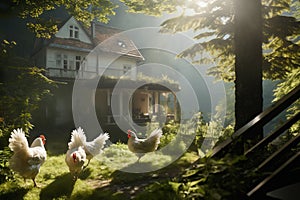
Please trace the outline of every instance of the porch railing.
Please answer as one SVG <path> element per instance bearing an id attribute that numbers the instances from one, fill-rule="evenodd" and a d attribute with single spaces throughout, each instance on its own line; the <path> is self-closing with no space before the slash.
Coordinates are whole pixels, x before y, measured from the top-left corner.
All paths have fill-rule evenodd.
<path id="1" fill-rule="evenodd" d="M 63 78 L 71 78 L 90 79 L 100 75 L 110 76 L 119 77 L 124 76 L 124 75 L 126 72 L 127 71 L 122 69 L 116 68 L 100 68 L 97 70 L 84 70 L 80 69 L 78 70 L 72 69 L 52 68 L 46 68 L 46 74 L 48 77 Z M 131 79 L 135 79 L 136 77 L 136 73 L 130 73 L 126 76 L 130 76 Z"/>

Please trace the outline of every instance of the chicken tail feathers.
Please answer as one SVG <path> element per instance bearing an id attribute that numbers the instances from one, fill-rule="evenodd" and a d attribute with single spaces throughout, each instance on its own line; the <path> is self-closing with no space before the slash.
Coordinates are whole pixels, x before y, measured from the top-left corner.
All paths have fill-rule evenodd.
<path id="1" fill-rule="evenodd" d="M 160 138 L 161 137 L 163 133 L 161 129 L 159 128 L 158 128 L 153 131 L 151 133 L 149 137 L 149 138 L 153 137 Z"/>
<path id="2" fill-rule="evenodd" d="M 109 138 L 109 134 L 107 133 L 103 133 L 105 134 L 101 134 L 96 138 L 92 141 L 87 143 L 86 147 L 89 152 L 94 156 L 100 154 L 103 148 L 106 143 L 106 142 Z"/>
<path id="3" fill-rule="evenodd" d="M 109 134 L 107 133 L 103 133 L 105 134 L 100 134 L 96 139 L 95 137 L 94 141 L 97 146 L 101 146 L 101 148 L 106 144 L 106 140 L 110 139 L 109 138 Z"/>
<path id="4" fill-rule="evenodd" d="M 72 131 L 71 136 L 71 140 L 68 144 L 69 149 L 71 149 L 76 148 L 80 146 L 85 146 L 86 141 L 86 137 L 82 128 L 80 126 L 79 128 Z"/>
<path id="5" fill-rule="evenodd" d="M 29 149 L 28 142 L 25 136 L 25 134 L 23 130 L 18 128 L 19 129 L 14 129 L 11 133 L 11 137 L 9 139 L 9 147 L 12 151 L 16 153 L 22 150 L 22 151 L 27 150 Z"/>

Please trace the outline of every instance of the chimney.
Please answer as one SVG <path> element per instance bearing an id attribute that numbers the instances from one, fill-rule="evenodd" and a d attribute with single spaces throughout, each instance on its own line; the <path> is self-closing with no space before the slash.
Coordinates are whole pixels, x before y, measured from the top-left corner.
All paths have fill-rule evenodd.
<path id="1" fill-rule="evenodd" d="M 93 39 L 95 36 L 95 22 L 94 19 L 91 23 L 91 35 Z"/>

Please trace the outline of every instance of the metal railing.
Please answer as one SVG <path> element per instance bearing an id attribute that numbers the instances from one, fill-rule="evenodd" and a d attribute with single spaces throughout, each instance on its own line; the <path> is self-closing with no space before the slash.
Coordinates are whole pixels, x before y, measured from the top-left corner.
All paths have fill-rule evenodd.
<path id="1" fill-rule="evenodd" d="M 295 163 L 299 166 L 300 154 L 299 150 L 291 151 L 300 143 L 300 133 L 290 139 L 280 146 L 280 148 L 263 159 L 259 159 L 255 156 L 264 154 L 266 147 L 288 130 L 289 128 L 300 120 L 300 112 L 299 112 L 278 127 L 265 137 L 259 141 L 250 148 L 242 153 L 250 160 L 256 159 L 258 164 L 253 166 L 249 162 L 248 168 L 264 174 L 269 174 L 260 180 L 259 180 L 252 185 L 246 195 L 251 198 L 256 199 L 266 198 L 266 193 L 275 189 L 289 184 L 294 180 L 299 182 L 299 171 L 294 174 L 289 174 L 290 171 L 293 171 Z M 234 153 L 232 150 L 244 142 L 242 138 L 248 137 L 251 134 L 256 134 L 255 130 L 257 127 L 261 127 L 268 123 L 300 98 L 300 85 L 293 90 L 277 102 L 268 108 L 248 123 L 234 133 L 232 137 L 228 139 L 213 149 L 212 157 L 221 157 L 228 153 Z M 285 181 L 281 181 L 284 176 Z"/>

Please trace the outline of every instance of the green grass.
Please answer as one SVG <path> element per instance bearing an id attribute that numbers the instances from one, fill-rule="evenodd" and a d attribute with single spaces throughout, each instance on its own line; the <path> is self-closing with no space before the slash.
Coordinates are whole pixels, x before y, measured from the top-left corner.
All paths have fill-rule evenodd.
<path id="1" fill-rule="evenodd" d="M 0 199 L 23 199 L 27 200 L 44 199 L 117 199 L 128 199 L 142 192 L 143 189 L 154 183 L 167 180 L 175 176 L 183 170 L 187 166 L 197 158 L 196 153 L 187 153 L 174 163 L 157 171 L 145 173 L 128 173 L 123 171 L 130 167 L 135 167 L 137 158 L 134 154 L 130 152 L 125 144 L 114 144 L 109 147 L 99 156 L 92 159 L 89 166 L 82 172 L 77 180 L 73 181 L 64 160 L 65 154 L 55 155 L 50 152 L 48 158 L 42 167 L 40 172 L 35 179 L 40 188 L 34 188 L 31 180 L 24 181 L 20 176 L 16 175 L 14 180 L 6 182 L 0 185 Z M 148 154 L 141 158 L 139 166 L 146 167 L 160 167 L 165 165 L 169 158 L 168 156 L 156 154 Z"/>

